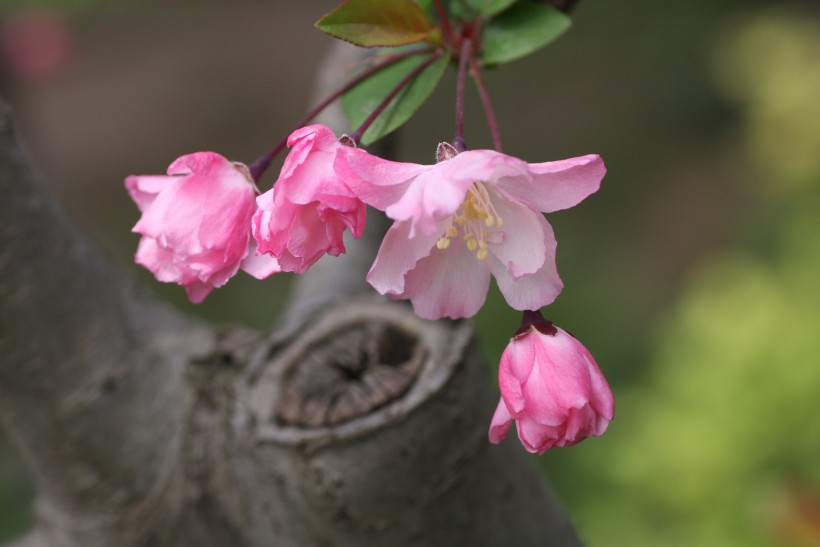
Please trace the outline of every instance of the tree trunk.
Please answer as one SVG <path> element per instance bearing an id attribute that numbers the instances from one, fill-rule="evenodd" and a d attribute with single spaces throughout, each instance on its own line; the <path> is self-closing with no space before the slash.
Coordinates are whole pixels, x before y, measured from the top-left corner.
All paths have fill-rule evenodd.
<path id="1" fill-rule="evenodd" d="M 453 545 L 464 542 L 477 546 L 579 545 L 571 524 L 531 462 L 514 442 L 491 447 L 485 436 L 495 401 L 469 322 L 422 321 L 405 305 L 370 294 L 363 280 L 383 232 L 385 221 L 371 214 L 367 234 L 341 258 L 323 260 L 299 279 L 291 305 L 275 331 L 268 336 L 242 328 L 218 328 L 199 323 L 158 302 L 110 264 L 82 237 L 49 195 L 15 134 L 10 109 L 0 104 L 0 416 L 35 474 L 40 490 L 36 528 L 15 546 L 356 546 Z M 320 74 L 319 93 L 338 86 L 353 72 L 361 57 L 349 47 L 335 48 Z M 338 113 L 331 111 L 323 121 L 339 128 Z"/>

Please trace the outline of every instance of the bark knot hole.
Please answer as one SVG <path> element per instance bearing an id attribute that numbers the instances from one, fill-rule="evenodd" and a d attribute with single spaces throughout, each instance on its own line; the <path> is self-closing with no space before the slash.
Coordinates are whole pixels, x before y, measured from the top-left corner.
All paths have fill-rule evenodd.
<path id="1" fill-rule="evenodd" d="M 281 397 L 275 416 L 279 424 L 309 428 L 332 426 L 371 413 L 405 394 L 412 385 L 421 369 L 424 360 L 425 352 L 418 336 L 399 326 L 376 322 L 363 322 L 347 326 L 308 346 L 293 359 L 285 373 Z"/>

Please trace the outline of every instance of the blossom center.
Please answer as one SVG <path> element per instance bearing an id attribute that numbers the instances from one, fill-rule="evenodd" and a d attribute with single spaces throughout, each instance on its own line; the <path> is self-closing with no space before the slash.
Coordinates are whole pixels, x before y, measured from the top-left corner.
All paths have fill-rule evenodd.
<path id="1" fill-rule="evenodd" d="M 475 182 L 469 189 L 465 198 L 454 215 L 450 216 L 445 222 L 443 232 L 437 243 L 437 247 L 443 250 L 449 247 L 452 239 L 456 238 L 460 235 L 469 250 L 475 253 L 478 260 L 484 260 L 488 254 L 488 244 L 500 242 L 503 238 L 503 220 L 494 207 L 487 189 L 483 183 Z"/>

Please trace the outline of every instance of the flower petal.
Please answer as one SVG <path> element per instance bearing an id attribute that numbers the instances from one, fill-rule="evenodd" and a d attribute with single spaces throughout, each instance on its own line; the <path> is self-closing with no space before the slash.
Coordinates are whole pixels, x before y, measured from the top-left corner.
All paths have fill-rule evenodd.
<path id="1" fill-rule="evenodd" d="M 492 203 L 503 222 L 503 230 L 504 236 L 499 243 L 489 245 L 488 251 L 497 258 L 505 267 L 512 278 L 517 279 L 522 276 L 532 274 L 539 270 L 544 264 L 547 257 L 547 241 L 555 242 L 551 231 L 546 231 L 541 213 L 538 212 L 494 189 L 488 188 Z"/>
<path id="2" fill-rule="evenodd" d="M 405 291 L 405 277 L 409 271 L 413 269 L 419 261 L 430 254 L 435 245 L 438 238 L 438 234 L 426 235 L 418 234 L 413 238 L 409 238 L 410 222 L 395 222 L 385 235 L 375 260 L 367 276 L 368 283 L 381 294 L 402 295 Z"/>
<path id="3" fill-rule="evenodd" d="M 492 418 L 488 434 L 489 440 L 492 444 L 499 444 L 507 435 L 512 424 L 513 419 L 508 410 L 503 399 L 502 398 L 499 402 Z"/>
<path id="4" fill-rule="evenodd" d="M 442 177 L 441 172 L 438 168 L 443 162 L 431 169 L 418 175 L 407 188 L 405 192 L 400 199 L 386 208 L 385 213 L 388 217 L 398 221 L 411 221 L 410 238 L 417 233 L 430 234 L 437 232 L 437 222 L 454 214 L 465 199 L 468 190 L 473 183 L 470 179 L 455 180 Z"/>
<path id="5" fill-rule="evenodd" d="M 599 189 L 601 181 L 607 171 L 599 155 L 588 155 L 559 161 L 529 164 L 529 176 L 512 177 L 499 180 L 498 186 L 511 195 L 540 211 L 547 213 L 572 207 Z"/>
<path id="6" fill-rule="evenodd" d="M 337 153 L 334 164 L 334 169 L 339 177 L 343 178 L 356 196 L 364 202 L 379 210 L 383 211 L 388 207 L 400 200 L 414 178 L 421 173 L 429 170 L 435 167 L 409 163 L 393 162 L 372 155 L 361 149 L 356 149 L 349 147 L 341 147 Z"/>
<path id="7" fill-rule="evenodd" d="M 487 182 L 492 183 L 500 179 L 527 175 L 528 171 L 527 163 L 518 158 L 492 150 L 471 150 L 459 154 L 449 160 L 438 163 L 436 167 L 440 172 L 440 176 L 449 180 L 464 182 L 471 184 L 475 182 Z"/>
<path id="8" fill-rule="evenodd" d="M 176 177 L 161 175 L 149 175 L 145 176 L 130 176 L 126 178 L 125 183 L 126 188 L 130 196 L 137 206 L 140 212 L 144 212 L 154 201 L 157 195 L 161 191 L 167 186 L 178 180 Z"/>
<path id="9" fill-rule="evenodd" d="M 255 240 L 251 239 L 249 246 L 248 255 L 244 258 L 240 264 L 240 268 L 244 271 L 257 279 L 264 279 L 275 273 L 279 273 L 281 268 L 276 258 L 266 254 L 257 254 L 257 248 Z"/>
<path id="10" fill-rule="evenodd" d="M 185 155 L 178 158 L 167 168 L 167 175 L 186 175 L 191 173 L 209 176 L 215 178 L 222 176 L 221 171 L 234 169 L 234 165 L 231 161 L 219 154 L 214 152 L 205 151 Z"/>
<path id="11" fill-rule="evenodd" d="M 514 340 L 505 348 L 499 364 L 498 379 L 502 397 L 513 416 L 518 417 L 525 410 L 526 404 L 523 386 L 528 380 L 535 364 L 536 355 L 531 333 Z"/>
<path id="12" fill-rule="evenodd" d="M 557 440 L 563 436 L 563 426 L 552 426 L 540 424 L 528 416 L 524 416 L 516 421 L 518 436 L 520 441 L 528 452 L 542 454 L 556 445 Z"/>
<path id="13" fill-rule="evenodd" d="M 405 290 L 402 297 L 411 299 L 416 315 L 426 319 L 438 319 L 444 317 L 455 319 L 472 316 L 483 306 L 489 286 L 490 273 L 487 267 L 468 250 L 466 245 L 453 244 L 443 250 L 434 248 L 428 256 L 420 260 L 413 269 L 405 277 Z"/>
<path id="14" fill-rule="evenodd" d="M 563 285 L 557 272 L 555 261 L 555 253 L 557 244 L 551 226 L 541 215 L 536 215 L 541 226 L 545 244 L 545 258 L 542 266 L 532 274 L 515 278 L 501 261 L 493 257 L 488 258 L 490 268 L 500 290 L 511 307 L 518 310 L 537 310 L 553 302 L 562 290 Z"/>

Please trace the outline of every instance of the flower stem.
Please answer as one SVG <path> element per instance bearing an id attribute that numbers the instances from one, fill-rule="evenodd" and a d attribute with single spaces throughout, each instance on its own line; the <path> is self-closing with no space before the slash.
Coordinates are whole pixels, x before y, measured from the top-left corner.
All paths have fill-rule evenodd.
<path id="1" fill-rule="evenodd" d="M 466 71 L 470 56 L 472 44 L 471 39 L 465 37 L 462 41 L 460 51 L 456 95 L 456 114 L 455 135 L 452 143 L 458 152 L 462 152 L 466 150 L 466 144 L 464 138 L 464 83 Z"/>
<path id="2" fill-rule="evenodd" d="M 501 137 L 492 103 L 481 72 L 481 68 L 476 59 L 471 59 L 471 73 L 477 88 L 485 113 L 488 124 L 492 137 L 494 149 L 499 152 L 503 152 L 503 147 Z"/>
<path id="3" fill-rule="evenodd" d="M 401 91 L 416 77 L 425 69 L 434 62 L 440 58 L 443 53 L 443 50 L 437 50 L 431 56 L 421 63 L 403 78 L 396 86 L 382 101 L 376 108 L 349 137 L 358 144 L 364 134 L 381 113 L 385 110 L 396 96 Z"/>
<path id="4" fill-rule="evenodd" d="M 553 336 L 557 333 L 557 329 L 552 322 L 544 318 L 540 311 L 541 310 L 523 310 L 521 325 L 515 335 L 517 337 L 525 334 L 529 332 L 531 327 L 535 327 L 540 332 L 546 335 Z"/>
<path id="5" fill-rule="evenodd" d="M 359 74 L 326 98 L 307 113 L 295 126 L 291 132 L 302 127 L 313 119 L 332 103 L 348 91 L 372 75 L 402 60 L 412 56 L 433 52 L 435 47 L 416 49 L 389 56 Z M 258 181 L 270 165 L 272 161 L 287 145 L 288 136 L 284 137 L 268 152 L 253 162 L 249 167 L 253 180 Z"/>
<path id="6" fill-rule="evenodd" d="M 434 0 L 434 6 L 441 23 L 445 41 L 450 44 L 454 44 L 454 32 L 446 10 L 441 0 Z"/>

